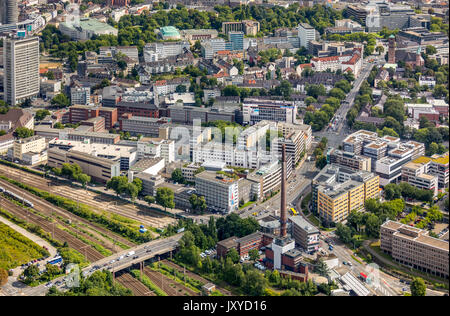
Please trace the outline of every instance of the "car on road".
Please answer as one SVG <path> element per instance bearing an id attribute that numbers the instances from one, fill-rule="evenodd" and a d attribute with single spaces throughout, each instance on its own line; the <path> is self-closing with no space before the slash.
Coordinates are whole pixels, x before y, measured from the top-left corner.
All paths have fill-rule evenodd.
<path id="1" fill-rule="evenodd" d="M 348 264 L 344 261 L 343 260 L 343 265 L 347 265 Z"/>
<path id="2" fill-rule="evenodd" d="M 45 286 L 48 287 L 50 287 L 54 284 L 52 282 L 48 282 Z"/>
<path id="3" fill-rule="evenodd" d="M 348 262 L 349 267 L 350 266 L 352 266 L 354 265 L 350 262 Z"/>

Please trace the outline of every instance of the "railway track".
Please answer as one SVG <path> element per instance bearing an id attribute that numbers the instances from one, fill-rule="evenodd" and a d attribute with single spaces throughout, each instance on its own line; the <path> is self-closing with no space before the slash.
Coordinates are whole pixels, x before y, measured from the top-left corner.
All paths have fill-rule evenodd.
<path id="1" fill-rule="evenodd" d="M 188 270 L 189 269 L 184 270 L 184 268 L 170 261 L 166 260 L 162 260 L 161 262 L 166 265 L 177 270 L 178 271 L 182 273 L 186 273 L 186 276 L 201 282 L 205 284 L 210 283 L 212 282 L 208 280 Z M 217 290 L 219 290 L 222 294 L 230 296 L 234 295 L 229 291 L 216 285 Z"/>
<path id="2" fill-rule="evenodd" d="M 73 188 L 63 184 L 61 185 L 53 186 L 54 181 L 42 178 L 42 177 L 13 168 L 7 166 L 3 166 L 0 170 L 0 174 L 32 186 L 37 187 L 64 197 L 75 200 L 80 200 L 80 196 L 95 195 L 94 197 L 82 199 L 81 202 L 101 211 L 106 211 L 130 218 L 156 228 L 162 228 L 176 221 L 176 220 L 164 215 L 131 205 L 122 201 L 115 201 L 113 198 L 90 192 L 87 192 L 79 188 Z M 110 204 L 114 203 L 118 203 L 115 205 L 107 205 L 105 208 L 105 203 Z M 79 192 L 81 190 L 84 192 Z"/>
<path id="3" fill-rule="evenodd" d="M 27 191 L 19 188 L 0 178 L 0 185 L 24 197 L 30 201 L 34 203 L 34 208 L 39 211 L 46 215 L 51 216 L 53 212 L 58 214 L 57 215 L 66 220 L 75 220 L 81 223 L 85 224 L 89 227 L 102 233 L 116 241 L 131 247 L 135 246 L 135 244 L 124 238 L 120 236 L 115 234 L 108 230 L 85 219 L 73 214 L 66 210 L 59 208 Z M 90 238 L 88 235 L 86 238 Z"/>
<path id="4" fill-rule="evenodd" d="M 123 273 L 115 278 L 117 282 L 118 282 L 125 287 L 131 290 L 135 296 L 157 296 L 143 284 L 128 273 Z"/>
<path id="5" fill-rule="evenodd" d="M 170 296 L 179 296 L 176 290 L 173 288 L 169 286 L 171 280 L 166 277 L 160 273 L 153 271 L 149 268 L 148 267 L 144 267 L 143 271 L 144 273 L 153 283 Z"/>
<path id="6" fill-rule="evenodd" d="M 101 254 L 91 246 L 84 243 L 75 237 L 68 233 L 54 226 L 55 225 L 40 216 L 30 212 L 17 205 L 5 198 L 0 196 L 1 206 L 14 215 L 23 220 L 30 223 L 37 225 L 47 232 L 53 234 L 53 238 L 58 240 L 62 242 L 67 242 L 68 245 L 82 254 L 85 255 L 87 260 L 91 262 L 94 262 L 105 257 Z"/>

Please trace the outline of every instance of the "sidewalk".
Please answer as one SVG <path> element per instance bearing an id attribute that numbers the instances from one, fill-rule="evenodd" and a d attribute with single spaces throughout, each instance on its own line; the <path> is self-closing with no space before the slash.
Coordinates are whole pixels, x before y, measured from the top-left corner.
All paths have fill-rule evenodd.
<path id="1" fill-rule="evenodd" d="M 29 232 L 23 228 L 19 226 L 0 216 L 0 221 L 24 236 L 32 241 L 38 245 L 42 247 L 43 246 L 47 247 L 51 257 L 55 256 L 57 252 L 57 249 L 47 242 L 40 237 L 33 234 Z M 17 268 L 13 269 L 14 272 L 13 277 L 17 277 L 22 271 L 20 267 L 15 267 Z"/>

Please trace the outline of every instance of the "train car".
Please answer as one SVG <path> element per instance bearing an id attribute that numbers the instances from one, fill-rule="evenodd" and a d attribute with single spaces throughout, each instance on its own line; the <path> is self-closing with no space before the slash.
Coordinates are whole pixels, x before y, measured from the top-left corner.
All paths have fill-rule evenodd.
<path id="1" fill-rule="evenodd" d="M 47 264 L 55 265 L 56 264 L 61 263 L 63 259 L 62 258 L 61 256 L 57 256 L 57 257 L 51 259 L 47 261 Z"/>
<path id="2" fill-rule="evenodd" d="M 32 208 L 34 208 L 34 204 L 21 196 L 16 194 L 15 193 L 8 190 L 1 191 L 10 197 L 11 197 L 16 200 L 23 203 L 23 204 Z"/>

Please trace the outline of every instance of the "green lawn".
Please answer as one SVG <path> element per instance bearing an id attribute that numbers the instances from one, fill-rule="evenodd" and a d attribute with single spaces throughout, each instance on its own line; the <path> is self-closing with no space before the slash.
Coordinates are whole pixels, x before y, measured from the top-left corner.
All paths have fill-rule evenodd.
<path id="1" fill-rule="evenodd" d="M 317 218 L 312 214 L 311 214 L 308 216 L 307 217 L 315 226 L 319 227 L 320 223 L 318 218 Z"/>
<path id="2" fill-rule="evenodd" d="M 248 202 L 239 207 L 239 209 L 242 209 L 248 206 L 250 206 L 250 205 L 255 203 L 255 201 L 248 201 Z"/>
<path id="3" fill-rule="evenodd" d="M 0 223 L 0 268 L 8 270 L 29 262 L 30 260 L 39 258 L 48 255 L 48 252 L 27 238 L 12 229 L 3 223 Z"/>

